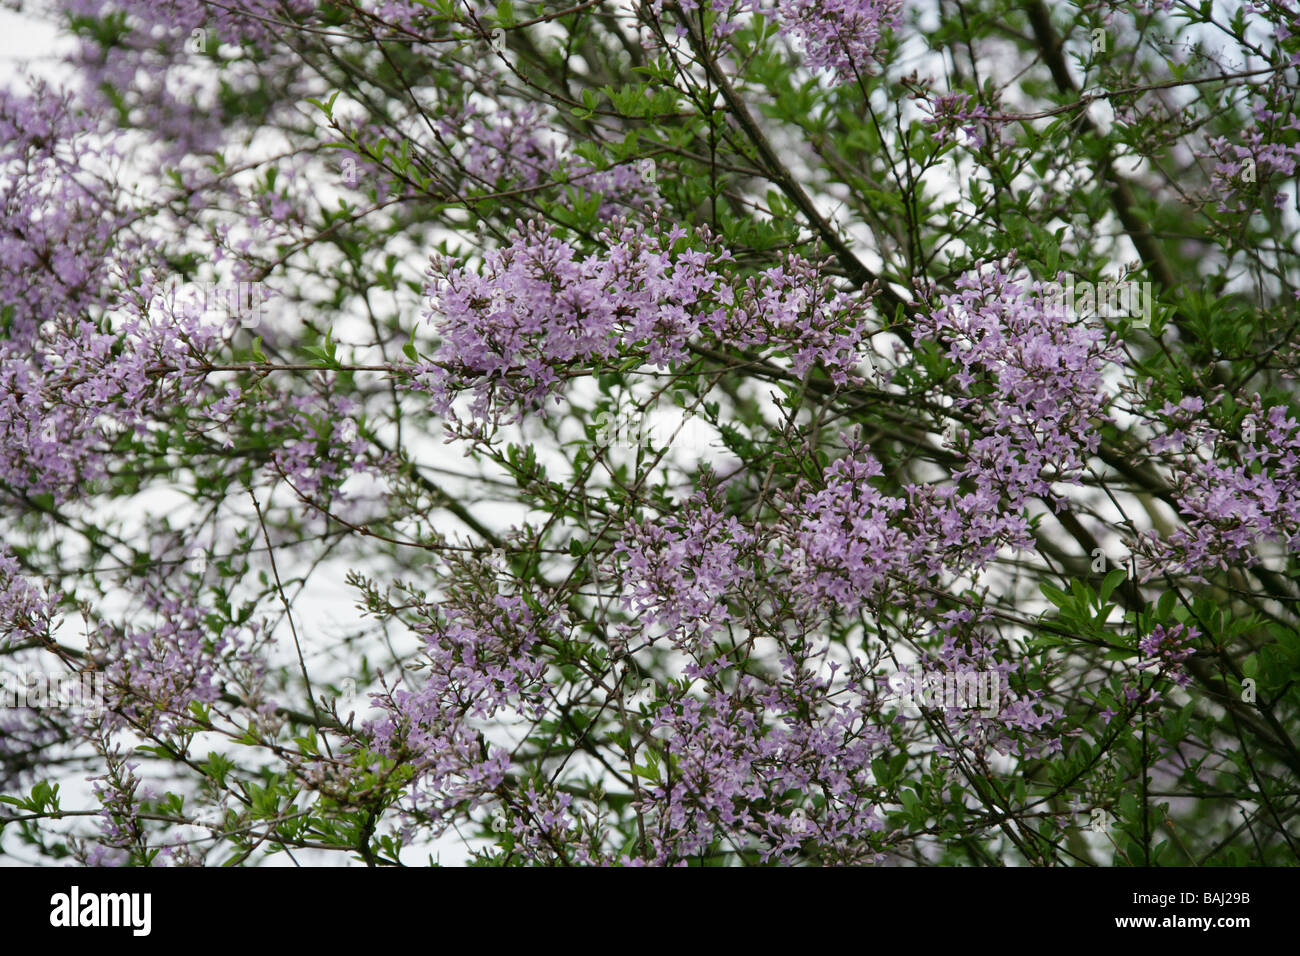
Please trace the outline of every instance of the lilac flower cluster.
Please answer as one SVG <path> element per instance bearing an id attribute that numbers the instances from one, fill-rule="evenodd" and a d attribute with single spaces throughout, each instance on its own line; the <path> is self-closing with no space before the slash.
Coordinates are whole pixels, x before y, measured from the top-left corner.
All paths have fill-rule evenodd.
<path id="1" fill-rule="evenodd" d="M 284 394 L 269 397 L 262 410 L 265 431 L 276 439 L 265 470 L 269 477 L 285 479 L 301 499 L 308 502 L 346 498 L 345 481 L 356 475 L 376 473 L 377 469 L 368 456 L 371 446 L 360 436 L 355 416 L 360 406 L 346 395 L 316 393 L 307 395 Z"/>
<path id="2" fill-rule="evenodd" d="M 1018 510 L 1004 506 L 990 485 L 965 493 L 950 485 L 906 484 L 903 496 L 888 496 L 870 484 L 883 474 L 879 463 L 855 438 L 845 436 L 848 454 L 832 463 L 823 474 L 820 488 L 803 490 L 781 513 L 781 535 L 790 543 L 779 559 L 789 575 L 797 602 L 804 607 L 839 608 L 850 612 L 882 602 L 899 605 L 912 585 L 935 584 L 983 569 L 1003 547 L 1030 548 L 1027 520 Z"/>
<path id="3" fill-rule="evenodd" d="M 11 551 L 0 546 L 0 649 L 12 643 L 24 643 L 28 641 L 48 639 L 58 609 L 59 593 L 40 590 L 21 573 L 21 567 Z"/>
<path id="4" fill-rule="evenodd" d="M 107 687 L 104 716 L 95 720 L 105 731 L 116 731 L 128 725 L 145 734 L 168 735 L 192 720 L 191 704 L 212 704 L 220 698 L 228 681 L 261 668 L 254 649 L 258 629 L 250 623 L 242 632 L 232 628 L 214 634 L 211 628 L 211 611 L 190 595 L 146 594 L 146 611 L 158 621 L 144 626 L 103 622 L 89 632 L 89 649 L 104 673 Z"/>
<path id="5" fill-rule="evenodd" d="M 1265 184 L 1294 176 L 1300 156 L 1300 117 L 1260 103 L 1253 108 L 1255 124 L 1241 131 L 1239 143 L 1222 136 L 1210 139 L 1207 151 L 1197 153 L 1199 157 L 1215 161 L 1210 175 L 1210 193 L 1218 198 L 1217 208 L 1220 212 L 1235 213 L 1255 212 Z M 1278 208 L 1286 207 L 1291 195 L 1279 190 L 1272 195 L 1272 204 Z M 1266 89 L 1269 102 L 1276 102 L 1283 92 L 1271 86 Z"/>
<path id="6" fill-rule="evenodd" d="M 255 53 L 248 64 L 251 83 L 253 59 L 263 59 L 280 43 L 286 25 L 315 9 L 315 0 L 242 0 L 238 4 L 210 3 L 197 0 L 58 0 L 56 5 L 71 22 L 81 25 L 81 45 L 70 57 L 80 79 L 82 96 L 100 113 L 125 112 L 134 126 L 147 130 L 161 161 L 175 163 L 220 149 L 231 115 L 220 101 L 213 73 L 193 69 L 207 57 L 238 56 L 245 50 Z"/>
<path id="7" fill-rule="evenodd" d="M 660 627 L 674 644 L 707 642 L 714 631 L 725 626 L 730 619 L 726 601 L 740 582 L 752 574 L 745 559 L 756 538 L 734 517 L 726 516 L 701 495 L 677 512 L 652 522 L 630 525 L 613 551 L 620 561 L 620 578 L 624 604 L 641 626 Z"/>
<path id="8" fill-rule="evenodd" d="M 542 613 L 506 584 L 507 570 L 502 555 L 492 555 L 445 568 L 451 582 L 447 594 L 435 605 L 426 605 L 416 627 L 424 642 L 418 688 L 412 691 L 398 688 L 378 700 L 387 715 L 366 725 L 369 744 L 380 753 L 407 760 L 413 772 L 402 805 L 440 829 L 453 823 L 455 809 L 463 800 L 487 800 L 504 785 L 511 761 L 508 749 L 485 743 L 480 727 L 500 712 L 537 719 L 543 714 L 545 661 L 536 651 L 540 642 L 568 632 L 560 615 Z"/>
<path id="9" fill-rule="evenodd" d="M 81 110 L 71 95 L 38 81 L 27 91 L 0 88 L 0 201 L 9 212 L 0 223 L 0 308 L 7 317 L 8 339 L 29 340 L 44 321 L 54 317 L 80 314 L 96 302 L 110 275 L 114 261 L 104 254 L 125 223 L 125 214 L 117 207 L 109 188 L 94 176 L 94 165 L 108 159 L 101 124 Z"/>
<path id="10" fill-rule="evenodd" d="M 86 866 L 125 866 L 130 860 L 130 849 L 140 846 L 146 825 L 140 818 L 140 800 L 153 796 L 154 792 L 138 775 L 139 763 L 122 758 L 119 747 L 111 751 L 104 747 L 109 764 L 106 772 L 90 779 L 91 786 L 101 806 L 97 822 L 101 840 L 77 854 Z"/>
<path id="11" fill-rule="evenodd" d="M 975 429 L 973 438 L 956 450 L 962 455 L 952 474 L 955 484 L 907 484 L 903 496 L 888 496 L 871 484 L 883 475 L 879 462 L 855 440 L 847 437 L 848 454 L 826 469 L 821 486 L 804 492 L 786 511 L 785 522 L 792 530 L 788 565 L 802 597 L 852 610 L 872 602 L 890 581 L 926 580 L 978 572 L 1004 547 L 1032 548 L 1028 523 L 1021 511 L 1032 496 L 1059 506 L 1064 501 L 1052 486 L 1077 481 L 1100 440 L 1098 426 L 1107 419 L 1108 394 L 1102 373 L 1121 358 L 1104 330 L 1073 323 L 1036 288 L 1027 293 L 1004 272 L 995 268 L 960 277 L 955 294 L 943 296 L 936 307 L 918 319 L 920 340 L 939 343 L 955 366 L 953 408 Z"/>
<path id="12" fill-rule="evenodd" d="M 129 430 L 143 436 L 149 429 L 150 421 L 183 400 L 198 403 L 207 386 L 199 373 L 206 345 L 219 337 L 220 328 L 199 323 L 175 324 L 165 319 L 150 322 L 131 318 L 122 323 L 118 332 L 105 334 L 91 320 L 67 320 L 0 342 L 0 479 L 30 494 L 47 494 L 61 502 L 76 496 L 80 487 L 107 474 L 107 450 L 116 434 Z"/>
<path id="13" fill-rule="evenodd" d="M 817 267 L 796 258 L 736 287 L 722 269 L 733 257 L 706 236 L 705 250 L 683 243 L 686 233 L 678 227 L 658 235 L 633 226 L 602 237 L 610 246 L 607 252 L 584 256 L 550 227 L 534 223 L 519 229 L 506 247 L 488 254 L 482 275 L 444 258 L 433 261 L 430 314 L 442 341 L 433 359 L 414 368 L 441 414 L 454 416 L 452 401 L 460 392 L 472 393 L 469 415 L 480 420 L 516 419 L 558 394 L 567 379 L 620 356 L 640 355 L 648 366 L 662 367 L 682 360 L 696 340 L 761 346 L 789 360 L 799 374 L 821 361 L 840 382 L 857 369 L 866 332 L 864 301 L 834 290 Z"/>
<path id="14" fill-rule="evenodd" d="M 981 753 L 990 748 L 1004 754 L 1013 753 L 1026 758 L 1046 757 L 1061 750 L 1064 708 L 1049 701 L 1047 689 L 1030 689 L 1025 680 L 1013 685 L 1013 677 L 1028 677 L 1031 671 L 1028 660 L 1019 657 L 987 630 L 989 615 L 985 612 L 966 607 L 940 613 L 923 625 L 920 636 L 925 645 L 937 645 L 937 650 L 924 652 L 921 657 L 921 670 L 953 674 L 975 671 L 996 675 L 999 686 L 996 713 L 987 714 L 978 709 L 958 710 L 949 708 L 943 717 L 952 737 L 974 752 Z"/>
<path id="15" fill-rule="evenodd" d="M 1286 407 L 1256 408 L 1243 420 L 1243 430 L 1250 438 L 1237 438 L 1204 420 L 1205 401 L 1190 396 L 1176 405 L 1168 402 L 1161 411 L 1164 426 L 1149 446 L 1170 469 L 1183 524 L 1162 537 L 1146 531 L 1138 540 L 1148 575 L 1185 573 L 1199 580 L 1211 569 L 1225 569 L 1231 564 L 1257 565 L 1265 542 L 1278 542 L 1291 554 L 1300 549 L 1300 422 L 1289 416 Z"/>
<path id="16" fill-rule="evenodd" d="M 620 628 L 615 646 L 630 653 L 663 640 L 687 654 L 681 677 L 704 685 L 687 692 L 675 685 L 663 688 L 662 699 L 651 701 L 647 727 L 653 739 L 659 773 L 635 804 L 647 822 L 646 855 L 620 861 L 668 865 L 720 843 L 754 848 L 764 860 L 788 858 L 812 839 L 829 861 L 862 862 L 875 859 L 867 838 L 884 827 L 871 798 L 871 763 L 887 738 L 877 725 L 880 711 L 874 686 L 834 680 L 839 664 L 821 662 L 827 647 L 782 653 L 774 662 L 774 674 L 744 674 L 721 649 L 742 635 L 786 629 L 768 591 L 783 590 L 787 575 L 765 540 L 771 535 L 725 514 L 716 487 L 698 493 L 675 514 L 630 525 L 614 549 L 619 585 L 631 619 Z M 791 793 L 820 794 L 819 806 L 790 800 Z"/>
<path id="17" fill-rule="evenodd" d="M 988 669 L 1005 689 L 1026 668 L 977 627 L 985 619 L 970 609 L 935 613 L 934 600 L 914 592 L 915 585 L 942 571 L 954 574 L 990 559 L 995 548 L 1025 534 L 1024 520 L 999 510 L 993 500 L 984 509 L 913 486 L 906 496 L 887 496 L 872 486 L 882 469 L 861 443 L 848 438 L 849 452 L 826 468 L 819 490 L 794 495 L 793 505 L 760 527 L 727 515 L 711 494 L 699 494 L 671 515 L 629 526 L 614 551 L 630 622 L 622 626 L 618 647 L 642 652 L 663 638 L 688 655 L 679 672 L 685 681 L 704 685 L 685 692 L 676 684 L 660 688 L 650 706 L 649 728 L 664 750 L 657 780 L 637 804 L 647 821 L 650 859 L 664 865 L 720 842 L 756 848 L 764 859 L 783 858 L 812 839 L 827 861 L 870 862 L 871 835 L 882 828 L 871 762 L 887 748 L 881 688 L 856 659 L 846 675 L 814 642 L 825 612 L 850 613 L 866 605 L 888 614 L 910 609 L 919 644 L 937 649 L 922 654 L 921 667 L 949 671 Z M 1004 695 L 994 713 L 947 712 L 943 722 L 963 748 L 1041 758 L 1060 750 L 1063 708 L 1048 701 L 1046 689 Z M 775 673 L 744 674 L 723 648 L 754 634 L 803 635 L 777 656 Z M 816 803 L 791 803 L 789 793 L 818 794 Z M 936 514 L 938 501 L 950 506 L 951 514 Z"/>
<path id="18" fill-rule="evenodd" d="M 954 133 L 959 130 L 965 135 L 970 143 L 978 149 L 987 145 L 993 132 L 1000 132 L 1003 128 L 1001 123 L 995 120 L 988 106 L 980 102 L 973 94 L 953 92 L 919 100 L 921 109 L 928 114 L 923 123 L 934 128 L 936 137 L 942 142 L 952 139 Z"/>
<path id="19" fill-rule="evenodd" d="M 238 44 L 272 44 L 277 42 L 287 18 L 304 15 L 314 8 L 313 0 L 243 0 L 237 5 L 213 4 L 197 0 L 60 0 L 61 7 L 71 16 L 95 21 L 124 15 L 150 28 L 142 33 L 151 34 L 155 42 L 165 42 L 171 47 L 179 47 L 191 38 L 191 30 L 209 28 L 216 34 L 212 39 Z"/>
<path id="20" fill-rule="evenodd" d="M 583 839 L 584 821 L 576 811 L 572 794 L 530 782 L 511 796 L 511 809 L 507 817 L 507 826 L 515 841 L 514 852 L 533 863 L 548 865 L 575 863 L 583 866 L 606 865 L 608 860 L 596 840 Z"/>
<path id="21" fill-rule="evenodd" d="M 571 156 L 556 135 L 554 122 L 536 105 L 513 109 L 499 109 L 489 113 L 470 103 L 457 113 L 446 111 L 436 119 L 442 140 L 450 144 L 454 163 L 470 180 L 470 192 L 533 189 L 552 184 L 568 184 L 589 193 L 600 193 L 603 200 L 596 214 L 605 221 L 630 210 L 648 211 L 654 204 L 657 190 L 638 166 L 624 163 L 601 171 L 580 157 Z"/>
<path id="22" fill-rule="evenodd" d="M 1108 391 L 1102 378 L 1105 370 L 1125 364 L 1114 337 L 1102 327 L 1072 320 L 1039 282 L 1026 288 L 997 266 L 959 277 L 955 293 L 940 296 L 938 306 L 920 318 L 919 331 L 947 346 L 947 354 L 957 367 L 953 380 L 961 391 L 953 400 L 954 408 L 976 427 L 978 435 L 964 452 L 969 464 L 954 476 L 971 479 L 980 489 L 997 490 L 1015 509 L 1031 495 L 1062 504 L 1051 485 L 1076 481 L 1100 443 L 1099 426 L 1107 420 Z"/>
<path id="23" fill-rule="evenodd" d="M 883 494 L 870 483 L 883 473 L 878 461 L 854 442 L 847 455 L 833 462 L 822 477 L 822 488 L 807 491 L 783 515 L 784 523 L 793 529 L 793 545 L 785 559 L 800 602 L 834 605 L 850 612 L 870 603 L 893 578 L 908 578 L 920 549 L 912 538 L 901 526 L 897 516 L 907 507 L 903 499 Z"/>
<path id="24" fill-rule="evenodd" d="M 756 848 L 765 862 L 789 858 L 812 840 L 828 862 L 869 863 L 876 857 L 869 840 L 885 826 L 871 798 L 871 761 L 882 753 L 889 737 L 877 725 L 878 706 L 873 692 L 832 693 L 832 681 L 786 656 L 780 676 L 770 681 L 741 676 L 734 690 L 706 692 L 703 696 L 678 695 L 658 709 L 651 723 L 655 736 L 666 738 L 663 780 L 650 786 L 639 805 L 649 818 L 649 859 L 658 866 L 695 855 L 719 841 Z M 818 794 L 817 803 L 791 800 L 790 794 Z"/>
<path id="25" fill-rule="evenodd" d="M 885 30 L 896 28 L 901 22 L 902 0 L 776 0 L 774 13 L 782 31 L 804 43 L 807 64 L 810 68 L 831 70 L 842 81 L 850 82 L 869 72 L 878 52 Z M 753 0 L 757 12 L 767 12 L 761 0 Z"/>
<path id="26" fill-rule="evenodd" d="M 220 334 L 220 327 L 149 314 L 121 289 L 146 280 L 154 257 L 150 242 L 135 238 L 129 227 L 133 211 L 119 207 L 111 180 L 93 175 L 94 166 L 112 158 L 96 126 L 69 96 L 37 83 L 28 95 L 0 91 L 0 202 L 17 212 L 0 223 L 0 369 L 0 479 L 24 493 L 49 495 L 61 502 L 73 497 L 83 483 L 102 477 L 107 471 L 106 451 L 114 435 L 126 430 L 145 433 L 149 416 L 182 400 L 194 401 L 204 385 L 191 373 Z"/>
<path id="27" fill-rule="evenodd" d="M 1157 625 L 1139 641 L 1138 648 L 1140 657 L 1137 665 L 1140 670 L 1156 670 L 1180 687 L 1186 687 L 1191 679 L 1182 665 L 1196 651 L 1194 646 L 1201 636 L 1197 628 L 1175 623 L 1168 627 Z"/>

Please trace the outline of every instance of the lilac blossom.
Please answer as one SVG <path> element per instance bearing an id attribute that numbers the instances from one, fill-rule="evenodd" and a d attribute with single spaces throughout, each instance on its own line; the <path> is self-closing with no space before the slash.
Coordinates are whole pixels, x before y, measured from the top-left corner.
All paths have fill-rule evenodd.
<path id="1" fill-rule="evenodd" d="M 956 473 L 1005 496 L 1014 508 L 1031 495 L 1063 505 L 1063 500 L 1052 491 L 1053 484 L 1078 481 L 1089 455 L 1097 450 L 1111 392 L 1104 384 L 1104 370 L 1124 365 L 1114 337 L 1103 328 L 1067 316 L 1042 282 L 1025 288 L 998 266 L 958 277 L 956 293 L 939 296 L 937 307 L 921 319 L 920 331 L 943 345 L 957 369 L 953 379 L 959 390 L 953 407 L 973 422 L 977 435 L 963 452 L 970 464 Z M 964 397 L 974 386 L 982 391 L 979 397 Z"/>
<path id="2" fill-rule="evenodd" d="M 24 574 L 14 555 L 6 548 L 0 547 L 0 648 L 13 643 L 48 639 L 58 611 L 59 593 L 37 588 Z"/>
<path id="3" fill-rule="evenodd" d="M 842 81 L 851 81 L 860 75 L 868 73 L 877 56 L 885 31 L 897 27 L 901 21 L 902 0 L 777 0 L 774 11 L 782 30 L 802 42 L 806 50 L 806 63 L 812 69 L 829 69 Z M 766 13 L 760 1 L 756 0 L 755 8 Z"/>
<path id="4" fill-rule="evenodd" d="M 630 526 L 613 551 L 620 559 L 620 572 L 624 606 L 644 625 L 656 627 L 671 635 L 674 642 L 706 639 L 730 620 L 726 599 L 735 592 L 737 584 L 751 575 L 746 555 L 756 538 L 734 517 L 728 517 L 706 500 L 699 500 L 662 520 Z"/>
<path id="5" fill-rule="evenodd" d="M 1143 533 L 1138 540 L 1146 575 L 1185 573 L 1200 581 L 1206 572 L 1239 563 L 1252 567 L 1261 561 L 1262 548 L 1274 541 L 1293 554 L 1300 546 L 1300 423 L 1281 405 L 1264 410 L 1257 405 L 1245 419 L 1254 439 L 1246 442 L 1203 420 L 1204 402 L 1191 398 L 1176 405 L 1167 402 L 1161 413 L 1161 429 L 1150 446 L 1173 470 L 1176 497 L 1184 524 L 1162 536 L 1152 531 Z"/>
<path id="6" fill-rule="evenodd" d="M 443 341 L 431 361 L 414 367 L 440 414 L 450 414 L 457 393 L 470 393 L 469 415 L 479 419 L 519 419 L 527 409 L 541 409 L 562 390 L 566 379 L 630 350 L 654 368 L 684 360 L 696 339 L 762 347 L 788 360 L 798 375 L 820 361 L 840 383 L 858 370 L 867 333 L 862 302 L 835 290 L 815 266 L 794 257 L 737 287 L 723 277 L 731 255 L 713 243 L 707 251 L 681 246 L 686 233 L 676 227 L 658 235 L 630 225 L 606 237 L 611 244 L 608 253 L 584 256 L 550 228 L 536 223 L 520 227 L 505 248 L 489 252 L 482 275 L 446 259 L 434 260 L 429 311 Z"/>

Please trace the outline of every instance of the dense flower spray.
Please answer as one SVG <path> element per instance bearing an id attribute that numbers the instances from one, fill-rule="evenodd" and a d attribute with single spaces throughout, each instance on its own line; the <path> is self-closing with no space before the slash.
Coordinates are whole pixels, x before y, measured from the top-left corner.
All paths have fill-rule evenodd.
<path id="1" fill-rule="evenodd" d="M 893 0 L 660 0 L 533 10 L 498 4 L 66 0 L 51 7 L 71 39 L 64 86 L 28 77 L 0 90 L 0 679 L 77 675 L 103 690 L 96 708 L 0 695 L 0 848 L 96 865 L 473 862 L 491 865 L 1294 863 L 1300 513 L 1294 218 L 1300 28 L 1290 5 L 1257 4 L 1248 43 L 1212 20 L 1189 32 L 1170 4 L 1027 6 L 1010 21 L 988 4 L 938 11 Z M 1141 286 L 1149 315 L 1058 292 Z M 1199 40 L 1216 31 L 1249 66 L 1228 68 Z"/>

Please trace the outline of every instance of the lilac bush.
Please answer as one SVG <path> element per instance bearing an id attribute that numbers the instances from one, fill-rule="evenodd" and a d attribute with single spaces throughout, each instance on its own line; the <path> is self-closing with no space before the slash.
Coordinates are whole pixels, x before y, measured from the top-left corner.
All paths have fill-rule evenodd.
<path id="1" fill-rule="evenodd" d="M 72 40 L 56 71 L 27 70 L 0 93 L 0 852 L 17 861 L 139 866 L 300 863 L 640 866 L 769 865 L 1212 865 L 1296 863 L 1300 716 L 1300 451 L 1296 160 L 1300 9 L 1292 4 L 1022 4 L 828 0 L 530 3 L 62 0 L 29 8 Z M 95 677 L 102 701 L 55 702 L 27 694 L 28 675 Z"/>

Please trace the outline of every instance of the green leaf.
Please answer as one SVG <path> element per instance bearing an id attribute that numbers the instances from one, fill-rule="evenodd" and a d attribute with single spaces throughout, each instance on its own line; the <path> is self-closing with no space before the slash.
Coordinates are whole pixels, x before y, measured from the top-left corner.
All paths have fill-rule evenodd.
<path id="1" fill-rule="evenodd" d="M 1117 586 L 1127 578 L 1127 569 L 1117 568 L 1107 573 L 1098 591 L 1098 604 L 1103 606 Z"/>
<path id="2" fill-rule="evenodd" d="M 1040 582 L 1039 587 L 1044 596 L 1058 608 L 1064 608 L 1072 603 L 1071 599 L 1066 593 L 1055 587 L 1045 582 Z"/>
<path id="3" fill-rule="evenodd" d="M 1156 622 L 1163 622 L 1169 620 L 1174 608 L 1177 597 L 1176 592 L 1171 591 L 1162 594 L 1157 604 L 1155 615 Z"/>

